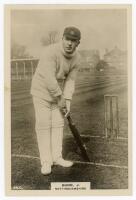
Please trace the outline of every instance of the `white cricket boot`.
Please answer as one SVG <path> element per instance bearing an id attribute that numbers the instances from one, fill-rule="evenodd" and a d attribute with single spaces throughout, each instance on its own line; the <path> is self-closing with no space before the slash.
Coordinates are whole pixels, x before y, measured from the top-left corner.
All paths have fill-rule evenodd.
<path id="1" fill-rule="evenodd" d="M 54 163 L 54 165 L 58 165 L 64 167 L 70 167 L 74 164 L 73 163 L 72 161 L 65 160 L 62 158 L 57 159 Z"/>
<path id="2" fill-rule="evenodd" d="M 51 173 L 51 167 L 50 163 L 45 162 L 45 164 L 44 162 L 41 168 L 41 172 L 43 175 L 47 175 Z"/>

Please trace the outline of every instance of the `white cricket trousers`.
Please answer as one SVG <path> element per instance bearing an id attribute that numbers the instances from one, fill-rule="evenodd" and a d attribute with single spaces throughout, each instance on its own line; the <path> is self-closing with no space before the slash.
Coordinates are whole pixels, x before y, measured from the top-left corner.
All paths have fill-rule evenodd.
<path id="1" fill-rule="evenodd" d="M 49 102 L 47 101 L 33 96 L 33 100 L 35 111 L 35 121 L 36 119 L 35 127 L 37 138 L 38 145 L 40 156 L 41 164 L 42 166 L 44 162 L 47 162 L 51 164 L 52 165 L 58 158 L 62 157 L 62 150 L 63 132 L 64 122 L 64 118 L 58 107 L 59 106 L 55 103 Z"/>

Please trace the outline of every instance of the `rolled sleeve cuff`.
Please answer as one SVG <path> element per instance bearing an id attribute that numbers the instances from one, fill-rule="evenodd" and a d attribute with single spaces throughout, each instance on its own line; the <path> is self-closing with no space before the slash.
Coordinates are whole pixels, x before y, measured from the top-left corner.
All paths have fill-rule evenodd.
<path id="1" fill-rule="evenodd" d="M 63 95 L 66 100 L 72 100 L 72 95 L 64 95 L 66 94 Z"/>

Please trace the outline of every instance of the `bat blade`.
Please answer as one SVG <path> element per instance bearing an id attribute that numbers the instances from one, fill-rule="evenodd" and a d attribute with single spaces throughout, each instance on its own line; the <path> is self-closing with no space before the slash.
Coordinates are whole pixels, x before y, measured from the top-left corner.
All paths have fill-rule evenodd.
<path id="1" fill-rule="evenodd" d="M 69 114 L 67 117 L 67 118 L 69 125 L 71 131 L 75 139 L 77 144 L 80 149 L 81 153 L 82 156 L 85 161 L 90 162 L 89 156 L 88 155 L 86 151 L 86 149 L 84 143 L 83 143 L 80 135 L 79 132 L 74 123 L 73 123 L 71 118 Z"/>

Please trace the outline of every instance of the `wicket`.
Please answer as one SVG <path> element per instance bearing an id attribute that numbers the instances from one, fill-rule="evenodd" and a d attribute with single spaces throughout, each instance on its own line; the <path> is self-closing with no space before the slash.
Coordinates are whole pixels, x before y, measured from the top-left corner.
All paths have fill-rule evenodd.
<path id="1" fill-rule="evenodd" d="M 105 120 L 104 127 L 105 125 L 105 130 L 106 138 L 118 138 L 119 134 L 119 117 L 118 100 L 118 96 L 116 95 L 104 95 L 104 110 Z"/>

